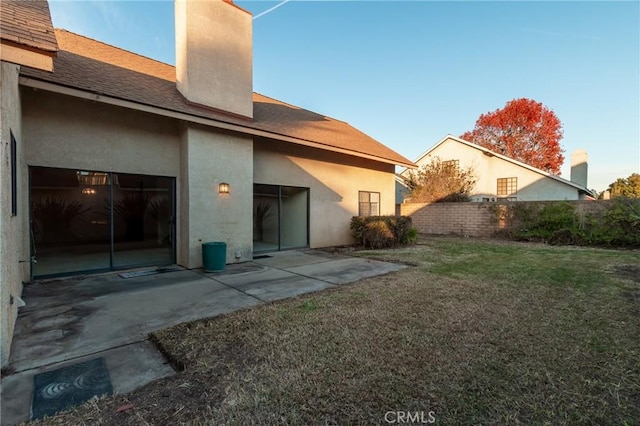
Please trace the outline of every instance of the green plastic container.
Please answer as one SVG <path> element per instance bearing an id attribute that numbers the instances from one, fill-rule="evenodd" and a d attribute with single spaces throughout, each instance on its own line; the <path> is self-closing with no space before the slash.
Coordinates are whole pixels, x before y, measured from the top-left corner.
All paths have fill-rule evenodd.
<path id="1" fill-rule="evenodd" d="M 202 244 L 202 253 L 203 267 L 206 272 L 217 272 L 225 270 L 226 260 L 226 243 L 222 242 L 208 242 Z"/>

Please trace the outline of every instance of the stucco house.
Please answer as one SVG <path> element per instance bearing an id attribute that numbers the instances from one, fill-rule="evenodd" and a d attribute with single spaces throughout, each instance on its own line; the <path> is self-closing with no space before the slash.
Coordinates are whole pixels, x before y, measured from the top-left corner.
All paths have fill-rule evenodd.
<path id="1" fill-rule="evenodd" d="M 447 135 L 418 158 L 415 162 L 419 167 L 428 164 L 436 157 L 443 161 L 464 169 L 471 168 L 477 181 L 471 197 L 474 202 L 491 201 L 536 201 L 559 200 L 576 200 L 592 198 L 591 192 L 587 187 L 587 156 L 585 151 L 577 151 L 572 157 L 571 180 L 567 180 L 462 139 L 451 135 Z M 401 179 L 396 179 L 397 202 L 402 203 L 407 197 L 408 189 Z M 403 178 L 408 178 L 411 170 L 405 169 L 399 174 Z"/>
<path id="2" fill-rule="evenodd" d="M 2 165 L 0 172 L 2 203 L 0 214 L 0 270 L 2 322 L 1 359 L 5 366 L 23 283 L 45 277 L 146 266 L 177 264 L 191 269 L 202 266 L 201 243 L 218 240 L 227 243 L 227 262 L 250 261 L 255 253 L 295 248 L 332 246 L 350 243 L 349 219 L 358 214 L 395 214 L 395 165 L 411 167 L 414 163 L 346 123 L 252 92 L 252 16 L 229 0 L 175 1 L 176 37 L 176 67 L 71 32 L 53 29 L 46 1 L 2 0 L 2 55 L 0 87 Z"/>

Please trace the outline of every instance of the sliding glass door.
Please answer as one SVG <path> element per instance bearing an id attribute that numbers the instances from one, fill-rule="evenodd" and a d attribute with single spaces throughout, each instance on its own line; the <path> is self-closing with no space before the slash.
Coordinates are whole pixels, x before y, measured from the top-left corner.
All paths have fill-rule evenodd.
<path id="1" fill-rule="evenodd" d="M 174 264 L 174 229 L 175 183 L 174 178 L 104 172 L 36 167 L 30 167 L 31 233 L 32 255 L 36 261 L 32 267 L 32 274 L 37 277 L 141 266 Z"/>
<path id="2" fill-rule="evenodd" d="M 114 243 L 113 266 L 119 268 L 144 264 L 168 264 L 173 263 L 172 253 L 173 187 L 173 179 L 164 177 L 123 174 L 118 174 L 118 186 L 113 189 L 113 237 Z"/>
<path id="3" fill-rule="evenodd" d="M 254 184 L 254 222 L 253 233 L 254 237 L 253 248 L 254 252 L 263 252 L 308 247 L 309 212 L 309 189 L 307 188 L 274 185 Z"/>
<path id="4" fill-rule="evenodd" d="M 105 201 L 110 199 L 110 186 L 109 175 L 105 173 L 94 173 L 71 170 L 30 167 L 30 184 L 32 256 L 35 260 L 32 271 L 34 276 L 63 274 L 75 271 L 109 269 L 110 265 L 110 216 Z"/>

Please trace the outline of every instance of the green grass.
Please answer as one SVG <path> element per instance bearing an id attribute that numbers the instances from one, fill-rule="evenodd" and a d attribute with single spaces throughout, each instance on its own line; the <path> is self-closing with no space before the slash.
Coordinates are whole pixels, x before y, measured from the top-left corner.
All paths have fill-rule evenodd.
<path id="1" fill-rule="evenodd" d="M 386 411 L 433 411 L 438 424 L 637 424 L 640 420 L 640 265 L 639 251 L 618 251 L 439 237 L 423 239 L 420 245 L 401 249 L 359 252 L 361 256 L 405 262 L 416 266 L 400 272 L 366 280 L 350 285 L 164 330 L 155 335 L 161 346 L 186 369 L 175 376 L 151 384 L 128 395 L 101 399 L 41 423 L 53 424 L 383 424 Z M 114 409 L 131 401 L 135 408 L 117 414 Z"/>

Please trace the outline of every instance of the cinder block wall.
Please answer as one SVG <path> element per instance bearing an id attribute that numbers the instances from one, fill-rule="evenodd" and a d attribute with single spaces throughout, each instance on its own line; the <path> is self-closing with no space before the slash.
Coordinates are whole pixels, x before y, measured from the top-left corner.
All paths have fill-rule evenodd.
<path id="1" fill-rule="evenodd" d="M 500 220 L 496 209 L 504 211 L 509 204 L 501 204 L 490 202 L 452 202 L 448 203 L 434 203 L 430 204 L 406 203 L 400 205 L 400 214 L 412 217 L 414 225 L 420 233 L 445 235 L 450 234 L 478 237 L 487 237 L 495 235 L 499 231 L 507 230 L 509 225 L 505 220 Z M 575 200 L 577 201 L 561 201 L 574 205 L 579 215 L 601 211 L 610 201 L 598 200 L 600 201 Z M 518 202 L 519 205 L 542 205 L 558 203 L 560 201 L 539 201 L 537 202 Z"/>

